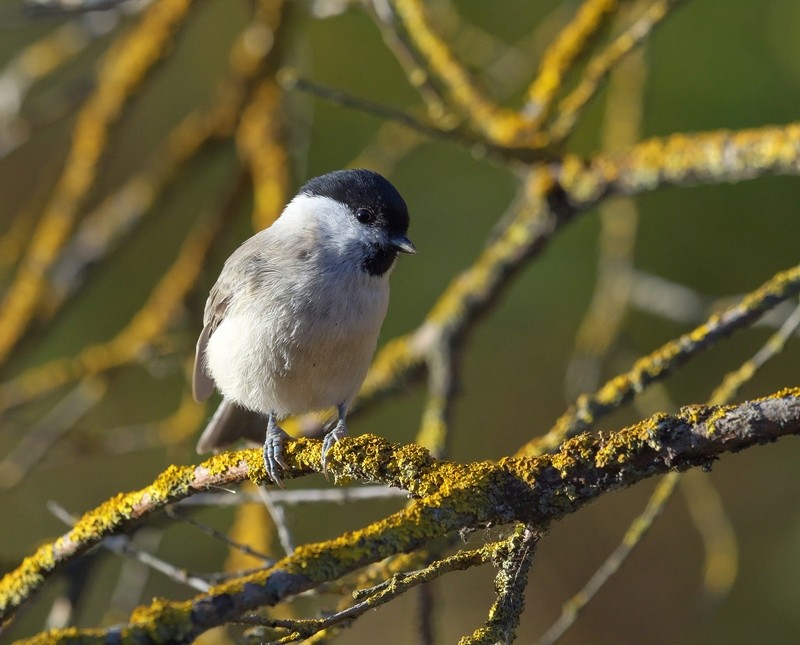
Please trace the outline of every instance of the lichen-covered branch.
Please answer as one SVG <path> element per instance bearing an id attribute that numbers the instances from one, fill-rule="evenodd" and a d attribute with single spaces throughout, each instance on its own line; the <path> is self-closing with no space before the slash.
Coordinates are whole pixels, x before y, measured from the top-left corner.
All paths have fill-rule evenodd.
<path id="1" fill-rule="evenodd" d="M 800 291 L 800 267 L 784 272 L 698 328 L 644 358 L 593 395 L 580 398 L 549 434 L 502 461 L 456 464 L 444 460 L 460 360 L 475 325 L 566 223 L 615 196 L 637 196 L 666 186 L 733 182 L 769 174 L 797 174 L 800 169 L 800 123 L 743 130 L 671 135 L 638 142 L 635 131 L 611 151 L 568 154 L 563 147 L 608 76 L 664 22 L 681 0 L 583 0 L 559 10 L 557 34 L 545 20 L 536 27 L 538 57 L 505 44 L 484 48 L 468 41 L 470 26 L 454 10 L 415 0 L 370 3 L 374 20 L 427 109 L 427 122 L 398 108 L 356 98 L 281 70 L 296 26 L 338 3 L 315 3 L 310 12 L 283 19 L 293 5 L 282 0 L 261 0 L 234 16 L 240 31 L 228 49 L 229 64 L 203 107 L 190 106 L 143 167 L 105 173 L 101 163 L 106 150 L 114 148 L 114 123 L 141 116 L 129 108 L 160 61 L 168 59 L 175 36 L 197 15 L 186 41 L 205 19 L 191 0 L 165 0 L 149 5 L 108 48 L 86 102 L 78 112 L 61 175 L 41 192 L 42 212 L 15 214 L 0 243 L 9 253 L 0 262 L 12 275 L 0 309 L 0 364 L 5 363 L 37 316 L 52 322 L 90 264 L 110 258 L 115 245 L 163 197 L 209 142 L 218 141 L 229 152 L 213 161 L 233 165 L 227 188 L 253 200 L 253 224 L 260 229 L 273 221 L 291 194 L 291 169 L 327 164 L 332 158 L 303 159 L 309 128 L 286 109 L 286 90 L 303 86 L 330 101 L 391 121 L 366 151 L 344 150 L 360 164 L 391 166 L 426 137 L 499 161 L 519 179 L 518 193 L 470 264 L 456 275 L 415 330 L 386 344 L 374 362 L 357 405 L 362 408 L 426 375 L 427 397 L 416 445 L 398 446 L 370 435 L 343 440 L 333 449 L 329 469 L 337 481 L 379 482 L 408 491 L 414 500 L 391 516 L 325 542 L 303 545 L 257 571 L 229 579 L 187 601 L 156 600 L 132 613 L 127 624 L 108 629 L 70 629 L 41 634 L 30 642 L 105 641 L 129 638 L 143 642 L 188 642 L 212 627 L 239 620 L 258 622 L 249 612 L 286 601 L 303 591 L 332 589 L 331 582 L 350 576 L 337 591 L 368 585 L 373 588 L 322 620 L 267 620 L 264 624 L 284 629 L 286 643 L 312 633 L 318 639 L 414 586 L 457 569 L 491 562 L 498 568 L 497 597 L 487 622 L 465 642 L 493 642 L 513 639 L 536 539 L 551 523 L 609 491 L 673 470 L 707 465 L 720 454 L 800 432 L 800 392 L 796 388 L 735 406 L 693 406 L 673 415 L 659 414 L 615 433 L 589 435 L 593 422 L 733 331 L 751 325 L 766 310 Z M 204 257 L 234 241 L 223 236 L 223 216 L 213 216 L 178 227 L 169 249 L 179 248 L 172 265 L 134 315 L 101 340 L 84 338 L 70 356 L 53 347 L 36 348 L 47 363 L 24 362 L 0 384 L 0 412 L 40 399 L 71 383 L 99 375 L 113 384 L 113 370 L 139 361 L 147 350 L 162 356 L 169 341 L 190 337 L 174 330 L 184 306 L 199 307 Z M 51 576 L 111 536 L 129 533 L 178 501 L 215 487 L 264 482 L 261 452 L 256 450 L 217 456 L 196 467 L 169 467 L 150 487 L 117 496 L 84 515 L 66 535 L 40 547 L 0 581 L 0 618 L 9 619 Z M 627 216 L 625 231 L 615 240 L 625 271 L 608 280 L 582 336 L 607 349 L 618 332 L 632 281 L 630 243 L 636 218 Z M 81 43 L 60 42 L 60 33 L 28 50 L 41 57 L 22 80 L 27 84 L 51 74 Z M 167 445 L 185 440 L 203 411 L 186 396 L 158 431 Z M 290 478 L 319 471 L 319 442 L 299 439 L 285 447 Z M 498 542 L 450 553 L 460 531 L 499 525 L 518 526 L 520 531 Z M 238 540 L 268 546 L 265 525 L 243 509 L 235 528 Z M 726 397 L 792 332 L 786 326 L 775 342 L 725 386 Z M 65 433 L 75 415 L 67 416 L 47 434 Z M 195 58 L 198 72 L 218 73 L 216 65 Z M 514 68 L 499 85 L 492 70 Z M 651 504 L 642 517 L 648 522 L 658 510 Z M 605 27 L 617 16 L 619 26 L 610 34 Z M 639 114 L 621 121 L 631 127 Z M 12 453 L 12 467 L 24 462 Z M 659 494 L 675 483 L 672 475 Z"/>
<path id="2" fill-rule="evenodd" d="M 740 181 L 767 174 L 797 174 L 800 170 L 800 123 L 792 123 L 782 126 L 768 126 L 746 130 L 728 131 L 723 130 L 696 134 L 676 134 L 666 137 L 645 140 L 627 150 L 608 154 L 598 154 L 587 160 L 571 155 L 565 156 L 557 173 L 557 180 L 572 207 L 581 209 L 591 206 L 598 200 L 611 195 L 634 195 L 672 185 L 710 184 Z"/>
<path id="3" fill-rule="evenodd" d="M 646 41 L 656 27 L 668 16 L 670 11 L 683 0 L 656 0 L 630 25 L 608 45 L 592 56 L 577 86 L 559 102 L 557 114 L 548 130 L 553 142 L 561 142 L 571 133 L 584 110 L 600 88 L 604 79 L 639 45 Z"/>
<path id="4" fill-rule="evenodd" d="M 228 621 L 248 610 L 275 603 L 393 554 L 414 550 L 431 540 L 463 528 L 522 522 L 540 529 L 603 494 L 671 470 L 710 465 L 720 454 L 775 440 L 783 436 L 800 433 L 800 387 L 734 406 L 688 406 L 675 415 L 659 414 L 613 434 L 581 435 L 565 442 L 557 453 L 534 458 L 522 457 L 463 465 L 436 461 L 417 446 L 398 447 L 370 434 L 337 443 L 328 469 L 338 477 L 381 482 L 404 488 L 420 498 L 407 508 L 369 526 L 327 542 L 302 546 L 272 568 L 216 586 L 207 594 L 185 602 L 158 601 L 135 612 L 129 625 L 113 629 L 115 635 L 147 638 L 154 642 L 185 642 L 211 627 Z M 114 498 L 82 518 L 71 532 L 55 542 L 44 546 L 0 582 L 0 607 L 4 619 L 37 589 L 53 570 L 108 535 L 117 533 L 168 503 L 214 485 L 220 486 L 248 478 L 263 482 L 265 475 L 258 449 L 213 458 L 197 468 L 170 468 L 151 488 Z M 320 442 L 304 440 L 289 443 L 286 457 L 292 473 L 298 474 L 319 468 Z M 57 643 L 81 634 L 88 642 L 108 636 L 111 632 L 67 630 L 41 636 Z"/>
<path id="5" fill-rule="evenodd" d="M 497 597 L 490 610 L 486 624 L 471 635 L 460 640 L 458 645 L 490 645 L 513 642 L 525 603 L 525 590 L 527 586 L 528 574 L 540 535 L 535 531 L 521 525 L 509 540 L 506 548 L 495 556 L 498 561 L 498 571 L 495 581 Z"/>
<path id="6" fill-rule="evenodd" d="M 664 378 L 672 370 L 700 352 L 708 348 L 721 338 L 746 327 L 770 308 L 800 292 L 800 265 L 776 275 L 756 290 L 744 297 L 740 302 L 720 313 L 714 315 L 704 324 L 659 348 L 650 354 L 636 361 L 631 370 L 610 380 L 595 393 L 583 395 L 556 422 L 554 426 L 546 435 L 532 439 L 518 451 L 517 455 L 535 455 L 554 449 L 566 438 L 582 432 L 607 413 L 618 408 L 653 382 Z"/>
<path id="7" fill-rule="evenodd" d="M 553 235 L 574 217 L 612 195 L 637 195 L 674 184 L 687 185 L 701 181 L 708 184 L 739 181 L 768 173 L 795 174 L 800 170 L 800 123 L 782 127 L 767 127 L 735 132 L 723 131 L 650 139 L 618 152 L 598 154 L 587 160 L 569 155 L 561 163 L 534 166 L 526 176 L 515 206 L 496 235 L 471 265 L 456 277 L 443 292 L 421 326 L 414 332 L 391 341 L 377 355 L 361 393 L 361 404 L 395 390 L 420 371 L 425 363 L 427 354 L 441 339 L 454 338 L 464 333 L 503 292 L 517 272 L 544 249 Z"/>
<path id="8" fill-rule="evenodd" d="M 574 69 L 576 60 L 589 46 L 591 38 L 602 28 L 618 9 L 618 0 L 585 0 L 576 13 L 572 21 L 561 30 L 542 57 L 536 79 L 528 89 L 526 97 L 525 114 L 530 121 L 529 127 L 539 128 L 547 117 L 555 94 L 562 88 L 566 74 Z"/>
<path id="9" fill-rule="evenodd" d="M 704 581 L 705 588 L 717 596 L 729 590 L 735 579 L 737 549 L 735 535 L 725 514 L 719 497 L 710 481 L 689 472 L 684 478 L 677 473 L 671 473 L 660 481 L 644 509 L 630 524 L 621 542 L 579 592 L 563 604 L 561 615 L 539 640 L 539 645 L 549 645 L 557 641 L 576 620 L 580 611 L 590 602 L 597 592 L 619 568 L 652 525 L 673 494 L 679 482 L 683 485 L 688 506 L 694 522 L 706 545 L 706 559 Z M 753 357 L 723 379 L 723 384 L 713 392 L 709 400 L 709 405 L 725 405 L 731 401 L 743 383 L 752 378 L 758 369 L 782 350 L 787 339 L 800 324 L 800 306 L 797 306 L 781 327 Z"/>
<path id="10" fill-rule="evenodd" d="M 7 574 L 0 581 L 0 616 L 5 618 L 43 584 L 47 577 L 57 568 L 89 549 L 105 537 L 122 533 L 140 519 L 194 491 L 204 490 L 222 482 L 233 483 L 245 480 L 253 469 L 259 467 L 257 456 L 252 466 L 247 460 L 251 455 L 244 453 L 233 458 L 211 460 L 196 467 L 170 467 L 151 485 L 142 490 L 126 494 L 121 493 L 82 517 L 69 532 L 51 543 L 43 545 L 32 555 L 26 558 L 17 569 Z"/>
<path id="11" fill-rule="evenodd" d="M 438 560 L 419 570 L 408 573 L 397 573 L 377 585 L 370 588 L 356 590 L 352 595 L 358 602 L 323 619 L 295 621 L 283 621 L 282 627 L 292 632 L 281 639 L 281 643 L 295 642 L 316 636 L 321 637 L 330 636 L 332 628 L 345 626 L 368 611 L 376 609 L 418 586 L 426 584 L 448 573 L 481 565 L 497 557 L 498 553 L 507 550 L 506 540 L 485 544 L 479 549 L 459 551 L 451 556 Z"/>

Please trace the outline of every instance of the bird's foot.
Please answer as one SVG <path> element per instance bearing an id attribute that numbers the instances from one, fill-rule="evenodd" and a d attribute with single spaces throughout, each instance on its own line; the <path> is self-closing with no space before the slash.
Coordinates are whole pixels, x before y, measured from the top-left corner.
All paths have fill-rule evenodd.
<path id="1" fill-rule="evenodd" d="M 283 472 L 289 468 L 284 460 L 283 449 L 286 442 L 291 437 L 277 425 L 274 418 L 270 417 L 263 449 L 264 464 L 268 477 L 279 487 L 284 488 L 283 477 Z"/>
<path id="2" fill-rule="evenodd" d="M 327 476 L 327 456 L 329 451 L 336 442 L 348 435 L 348 429 L 344 422 L 340 420 L 334 428 L 334 429 L 327 433 L 323 439 L 321 464 L 322 466 L 322 473 Z"/>

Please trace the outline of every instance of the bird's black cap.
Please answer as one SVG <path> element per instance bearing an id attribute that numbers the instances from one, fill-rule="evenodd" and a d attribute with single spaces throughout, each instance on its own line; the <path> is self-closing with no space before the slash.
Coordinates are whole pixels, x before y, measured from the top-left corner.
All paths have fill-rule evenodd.
<path id="1" fill-rule="evenodd" d="M 363 169 L 350 169 L 336 171 L 311 179 L 298 192 L 303 195 L 327 197 L 343 204 L 366 226 L 386 232 L 364 244 L 363 270 L 373 276 L 382 276 L 391 268 L 399 252 L 414 253 L 415 247 L 406 236 L 409 223 L 409 216 L 406 204 L 399 192 L 389 181 L 374 171 Z"/>
<path id="2" fill-rule="evenodd" d="M 369 210 L 375 217 L 375 225 L 385 228 L 394 233 L 404 234 L 408 231 L 409 219 L 407 205 L 398 191 L 389 181 L 376 172 L 365 169 L 346 169 L 328 173 L 312 179 L 303 186 L 299 192 L 304 195 L 329 197 L 345 205 L 354 213 L 363 208 Z"/>

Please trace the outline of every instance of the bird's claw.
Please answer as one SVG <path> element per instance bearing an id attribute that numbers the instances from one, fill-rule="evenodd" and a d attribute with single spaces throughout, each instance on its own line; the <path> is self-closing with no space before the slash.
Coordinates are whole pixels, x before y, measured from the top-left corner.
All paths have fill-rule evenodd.
<path id="1" fill-rule="evenodd" d="M 290 437 L 272 420 L 269 421 L 263 451 L 264 464 L 268 477 L 279 487 L 284 488 L 283 477 L 284 471 L 288 470 L 288 466 L 285 461 L 283 453 L 283 448 L 286 442 Z"/>
<path id="2" fill-rule="evenodd" d="M 340 421 L 335 428 L 325 435 L 322 446 L 322 455 L 321 459 L 322 473 L 327 476 L 327 457 L 328 453 L 335 443 L 348 435 L 348 430 L 345 424 Z"/>

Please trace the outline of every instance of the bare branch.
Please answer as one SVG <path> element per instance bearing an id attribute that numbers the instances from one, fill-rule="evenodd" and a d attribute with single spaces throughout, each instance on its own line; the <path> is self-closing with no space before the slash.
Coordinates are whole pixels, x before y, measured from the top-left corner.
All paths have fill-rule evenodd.
<path id="1" fill-rule="evenodd" d="M 207 591 L 212 587 L 207 581 L 138 548 L 130 537 L 126 535 L 117 535 L 105 539 L 100 542 L 100 546 L 114 553 L 129 557 L 150 568 L 161 573 L 176 582 L 203 592 Z M 76 518 L 55 501 L 51 501 L 47 504 L 51 512 L 62 521 L 71 526 L 75 524 Z"/>

